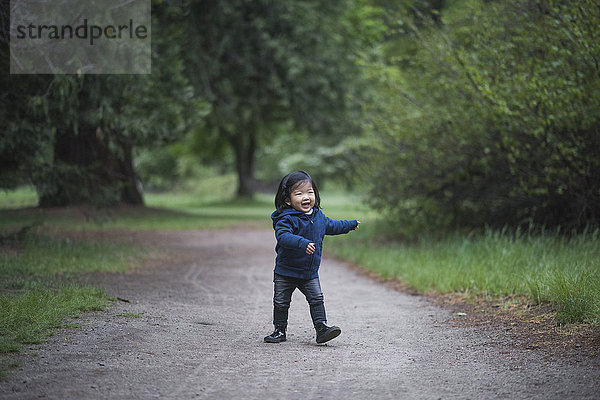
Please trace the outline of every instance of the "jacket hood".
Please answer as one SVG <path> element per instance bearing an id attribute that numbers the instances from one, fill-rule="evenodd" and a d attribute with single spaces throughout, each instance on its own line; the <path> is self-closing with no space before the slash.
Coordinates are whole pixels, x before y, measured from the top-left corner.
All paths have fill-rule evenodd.
<path id="1" fill-rule="evenodd" d="M 275 223 L 282 218 L 289 215 L 304 216 L 306 216 L 306 214 L 302 212 L 290 207 L 291 208 L 286 208 L 282 210 L 277 210 L 272 213 L 271 216 L 273 223 Z M 311 214 L 311 216 L 320 211 L 319 209 L 315 208 L 313 208 L 313 214 Z"/>

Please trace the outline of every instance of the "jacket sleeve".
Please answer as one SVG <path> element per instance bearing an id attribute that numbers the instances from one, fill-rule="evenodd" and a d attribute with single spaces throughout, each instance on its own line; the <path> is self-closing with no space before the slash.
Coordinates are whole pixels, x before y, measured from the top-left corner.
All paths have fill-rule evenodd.
<path id="1" fill-rule="evenodd" d="M 285 248 L 300 249 L 305 249 L 311 241 L 301 236 L 297 235 L 293 233 L 293 228 L 292 221 L 288 218 L 283 218 L 276 222 L 275 229 L 275 234 L 277 241 L 278 245 Z"/>
<path id="2" fill-rule="evenodd" d="M 356 228 L 358 224 L 358 220 L 333 220 L 325 216 L 326 220 L 326 226 L 325 235 L 332 235 L 345 234 Z"/>

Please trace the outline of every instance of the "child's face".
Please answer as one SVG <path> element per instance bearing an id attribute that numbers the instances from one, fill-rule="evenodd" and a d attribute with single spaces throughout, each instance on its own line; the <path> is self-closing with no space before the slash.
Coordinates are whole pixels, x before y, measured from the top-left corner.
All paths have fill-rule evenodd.
<path id="1" fill-rule="evenodd" d="M 290 197 L 286 200 L 286 204 L 287 204 L 297 210 L 305 213 L 310 211 L 314 207 L 315 201 L 315 194 L 312 185 L 310 181 L 303 181 L 305 182 L 300 182 L 293 187 L 290 193 Z"/>

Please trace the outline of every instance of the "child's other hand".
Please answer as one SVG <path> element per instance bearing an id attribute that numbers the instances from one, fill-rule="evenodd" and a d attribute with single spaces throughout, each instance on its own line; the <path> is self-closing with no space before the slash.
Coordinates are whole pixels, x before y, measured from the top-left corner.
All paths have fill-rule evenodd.
<path id="1" fill-rule="evenodd" d="M 358 223 L 356 227 L 355 226 L 354 230 L 358 230 L 359 229 L 360 221 L 357 220 L 357 224 Z"/>
<path id="2" fill-rule="evenodd" d="M 311 242 L 307 245 L 306 252 L 308 254 L 313 254 L 315 250 L 315 244 Z"/>

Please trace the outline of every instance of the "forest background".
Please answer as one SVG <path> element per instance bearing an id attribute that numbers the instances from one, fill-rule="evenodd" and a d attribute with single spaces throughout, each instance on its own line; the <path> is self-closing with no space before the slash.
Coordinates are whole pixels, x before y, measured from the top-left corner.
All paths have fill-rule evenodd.
<path id="1" fill-rule="evenodd" d="M 0 158 L 2 162 L 0 188 L 9 189 L 28 183 L 36 187 L 41 206 L 143 204 L 143 191 L 172 189 L 188 177 L 208 170 L 237 172 L 237 196 L 252 196 L 253 192 L 272 187 L 284 173 L 300 167 L 311 171 L 320 182 L 333 179 L 361 187 L 372 204 L 403 226 L 433 229 L 466 226 L 540 226 L 572 230 L 599 223 L 600 202 L 598 117 L 599 101 L 599 10 L 594 1 L 425 1 L 343 0 L 325 3 L 317 1 L 153 2 L 152 75 L 2 75 Z M 6 34 L 1 47 L 5 72 L 9 58 Z M 4 7 L 2 27 L 6 28 L 8 15 Z"/>

